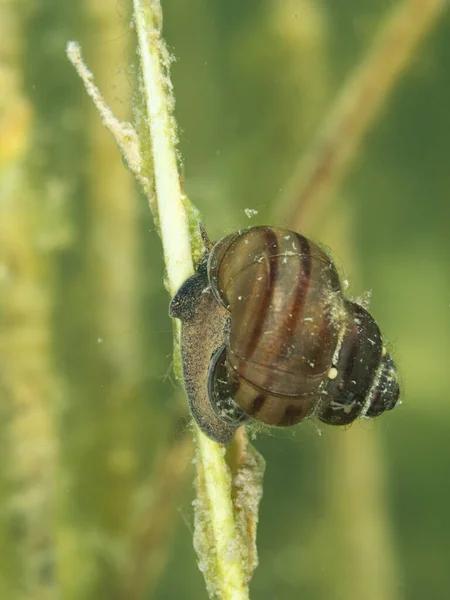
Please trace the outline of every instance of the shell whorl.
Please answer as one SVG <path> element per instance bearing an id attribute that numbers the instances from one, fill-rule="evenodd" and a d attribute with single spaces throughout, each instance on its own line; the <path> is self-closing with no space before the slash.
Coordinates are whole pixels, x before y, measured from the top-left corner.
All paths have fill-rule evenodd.
<path id="1" fill-rule="evenodd" d="M 208 275 L 213 294 L 231 314 L 227 361 L 229 374 L 236 401 L 245 412 L 271 424 L 285 425 L 300 421 L 310 414 L 317 400 L 318 385 L 330 368 L 342 322 L 342 310 L 337 310 L 344 302 L 338 275 L 332 261 L 322 249 L 299 234 L 280 228 L 257 227 L 230 235 L 214 246 L 208 261 Z"/>

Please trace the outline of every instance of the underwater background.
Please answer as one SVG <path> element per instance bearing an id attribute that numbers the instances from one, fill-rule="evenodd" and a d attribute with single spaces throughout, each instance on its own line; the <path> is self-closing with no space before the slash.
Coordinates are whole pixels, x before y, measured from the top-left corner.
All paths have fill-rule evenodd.
<path id="1" fill-rule="evenodd" d="M 450 584 L 450 73 L 450 14 L 438 0 L 246 0 L 162 0 L 165 40 L 174 59 L 171 70 L 185 192 L 201 212 L 204 225 L 213 239 L 256 223 L 292 227 L 329 247 L 353 298 L 371 292 L 370 306 L 397 364 L 402 386 L 402 406 L 376 420 L 358 421 L 346 430 L 306 422 L 292 429 L 257 434 L 254 444 L 267 461 L 258 532 L 259 564 L 250 587 L 252 599 L 412 600 L 447 597 Z M 199 599 L 208 597 L 192 544 L 193 454 L 185 399 L 172 374 L 172 335 L 161 245 L 147 204 L 65 55 L 67 40 L 78 39 L 99 86 L 118 118 L 138 119 L 131 109 L 136 92 L 136 51 L 130 1 L 124 0 L 2 0 L 0 10 L 0 598 L 7 600 L 146 600 Z M 358 82 L 374 48 L 387 42 L 384 35 L 399 8 L 410 5 L 433 16 L 414 19 L 423 40 L 408 51 L 401 69 L 394 65 L 403 37 L 397 37 L 368 85 L 367 96 L 337 139 L 343 146 L 377 91 L 387 89 L 340 176 L 306 212 L 299 204 L 294 186 L 322 140 L 323 124 L 333 123 L 336 102 L 349 80 Z"/>

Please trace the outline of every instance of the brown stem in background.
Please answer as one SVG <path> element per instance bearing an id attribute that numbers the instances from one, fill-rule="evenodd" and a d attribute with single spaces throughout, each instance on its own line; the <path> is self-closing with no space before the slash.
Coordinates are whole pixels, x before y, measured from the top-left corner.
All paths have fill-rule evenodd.
<path id="1" fill-rule="evenodd" d="M 419 44 L 432 27 L 440 13 L 447 5 L 446 0 L 407 0 L 391 10 L 386 18 L 374 43 L 367 56 L 347 81 L 332 108 L 311 149 L 300 162 L 282 197 L 275 205 L 278 211 L 280 204 L 286 207 L 287 219 L 294 230 L 309 230 L 313 222 L 325 209 L 333 191 L 347 173 L 358 146 L 371 126 L 378 117 L 394 85 L 408 66 Z"/>
<path id="2" fill-rule="evenodd" d="M 160 460 L 150 488 L 145 496 L 151 499 L 148 506 L 137 519 L 131 535 L 130 549 L 128 553 L 128 566 L 125 573 L 124 588 L 124 600 L 138 600 L 152 597 L 157 584 L 167 562 L 169 548 L 176 522 L 174 516 L 181 490 L 191 471 L 188 467 L 193 457 L 193 441 L 190 431 L 178 439 L 174 443 L 165 453 Z"/>
<path id="3" fill-rule="evenodd" d="M 60 544 L 61 565 L 60 572 L 64 595 L 71 598 L 88 598 L 98 596 L 98 590 L 112 590 L 121 583 L 119 575 L 128 538 L 129 517 L 136 493 L 140 457 L 136 442 L 139 402 L 136 392 L 142 358 L 138 304 L 138 249 L 139 241 L 137 201 L 133 176 L 123 165 L 113 138 L 92 110 L 85 128 L 88 149 L 86 201 L 89 223 L 82 233 L 83 246 L 78 249 L 84 260 L 82 277 L 77 286 L 78 300 L 66 321 L 86 327 L 86 335 L 82 337 L 80 357 L 75 357 L 84 387 L 70 403 L 70 414 L 78 424 L 77 437 L 66 436 L 64 447 L 68 458 L 66 466 L 73 486 L 65 486 L 62 492 L 63 505 Z M 119 70 L 120 65 L 125 65 L 132 32 L 115 4 L 104 0 L 93 0 L 85 4 L 95 38 L 93 58 L 97 80 L 108 93 L 115 110 L 127 117 L 131 114 L 129 106 L 116 99 L 130 93 L 126 73 Z M 76 504 L 82 517 L 78 520 L 73 517 L 72 504 Z M 87 338 L 93 340 L 90 348 L 86 343 Z M 90 350 L 89 358 L 83 357 Z"/>
<path id="4" fill-rule="evenodd" d="M 88 253 L 90 258 L 90 269 L 95 288 L 95 296 L 99 306 L 96 325 L 100 337 L 104 335 L 108 342 L 101 345 L 102 357 L 107 362 L 113 377 L 118 377 L 113 387 L 121 387 L 120 395 L 129 400 L 139 374 L 139 330 L 137 292 L 140 275 L 138 271 L 138 216 L 138 205 L 133 177 L 130 171 L 124 168 L 113 139 L 92 110 L 90 122 L 86 128 L 89 138 L 91 160 L 89 164 L 89 189 L 91 221 Z M 92 62 L 99 83 L 103 89 L 110 90 L 111 104 L 114 110 L 126 118 L 131 116 L 130 106 L 117 100 L 115 96 L 123 96 L 130 92 L 125 69 L 130 36 L 123 16 L 119 14 L 116 6 L 108 1 L 93 0 L 89 4 L 89 11 L 95 22 L 95 49 Z M 102 53 L 100 41 L 116 40 L 104 47 Z M 123 64 L 122 72 L 117 70 Z"/>
<path id="5" fill-rule="evenodd" d="M 333 438 L 329 448 L 329 484 L 325 491 L 326 502 L 330 519 L 328 537 L 334 540 L 332 548 L 335 552 L 333 560 L 337 557 L 329 583 L 331 595 L 349 600 L 399 600 L 403 595 L 400 591 L 398 562 L 393 537 L 389 504 L 386 489 L 386 472 L 387 468 L 383 445 L 375 424 L 367 425 L 357 423 L 351 430 L 344 432 L 333 432 Z M 370 430 L 365 427 L 375 427 Z"/>
<path id="6" fill-rule="evenodd" d="M 401 596 L 398 583 L 400 575 L 393 530 L 390 521 L 390 509 L 387 488 L 387 472 L 389 468 L 384 451 L 384 443 L 380 437 L 379 424 L 376 420 L 358 420 L 347 431 L 327 430 L 327 437 L 324 500 L 327 518 L 323 524 L 323 536 L 318 543 L 320 555 L 328 561 L 329 567 L 324 582 L 328 589 L 327 596 L 352 600 L 398 600 Z M 338 219 L 327 221 L 320 237 L 330 247 L 336 248 L 348 271 L 357 277 L 357 268 L 352 234 L 353 226 L 351 208 L 347 202 L 339 211 Z"/>

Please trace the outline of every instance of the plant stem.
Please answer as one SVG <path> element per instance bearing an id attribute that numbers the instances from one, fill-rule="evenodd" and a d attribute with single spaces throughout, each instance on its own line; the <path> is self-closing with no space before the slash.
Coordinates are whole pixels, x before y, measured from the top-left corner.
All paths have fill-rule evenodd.
<path id="1" fill-rule="evenodd" d="M 130 167 L 148 195 L 152 211 L 162 239 L 167 273 L 166 283 L 169 293 L 173 296 L 180 286 L 193 272 L 192 248 L 197 253 L 198 233 L 189 231 L 193 222 L 198 230 L 198 212 L 182 193 L 177 165 L 175 121 L 172 116 L 173 100 L 168 70 L 170 59 L 161 36 L 162 13 L 159 0 L 133 0 L 134 24 L 136 29 L 141 67 L 141 92 L 144 109 L 141 116 L 142 133 L 138 136 L 130 124 L 119 122 L 112 113 L 94 83 L 93 76 L 82 61 L 80 48 L 74 41 L 68 44 L 67 53 L 101 115 L 103 123 L 113 134 Z M 249 460 L 243 460 L 245 469 L 236 469 L 236 476 L 245 482 L 249 492 L 248 507 L 241 493 L 241 504 L 235 512 L 232 490 L 232 477 L 225 455 L 225 448 L 211 441 L 196 428 L 197 444 L 197 496 L 195 516 L 196 528 L 194 542 L 210 596 L 228 600 L 245 600 L 248 596 L 248 581 L 256 564 L 255 543 L 258 504 L 262 493 L 262 475 L 264 468 L 262 459 L 255 460 L 256 451 L 248 452 Z M 237 522 L 237 517 L 241 518 L 244 513 L 250 524 L 250 532 L 242 532 Z M 179 343 L 179 326 L 175 333 L 177 350 Z"/>
<path id="2" fill-rule="evenodd" d="M 325 580 L 329 596 L 353 600 L 379 600 L 398 600 L 403 596 L 397 584 L 400 573 L 390 517 L 389 502 L 387 491 L 387 473 L 389 468 L 380 429 L 362 425 L 358 427 L 353 427 L 343 435 L 333 430 L 328 435 L 329 448 L 326 462 L 325 485 L 323 490 L 327 516 L 323 523 L 330 541 L 326 549 L 326 555 L 334 564 L 328 571 Z M 354 277 L 358 280 L 358 267 L 353 236 L 353 217 L 350 203 L 345 203 L 336 219 L 327 223 L 327 230 L 321 232 L 324 242 L 329 246 L 337 249 L 340 258 Z"/>
<path id="3" fill-rule="evenodd" d="M 280 204 L 286 207 L 288 220 L 293 229 L 305 231 L 311 227 L 311 223 L 324 212 L 326 203 L 331 197 L 331 192 L 345 176 L 358 147 L 370 127 L 379 115 L 393 87 L 410 63 L 419 44 L 430 30 L 441 12 L 448 4 L 448 0 L 405 0 L 389 12 L 369 53 L 348 79 L 318 134 L 310 152 L 300 162 L 279 203 L 275 204 L 278 211 Z"/>
<path id="4" fill-rule="evenodd" d="M 176 134 L 171 111 L 173 103 L 170 80 L 167 73 L 169 60 L 168 54 L 161 36 L 161 9 L 159 0 L 146 1 L 142 0 L 134 0 L 134 19 L 137 32 L 139 52 L 141 61 L 143 87 L 142 92 L 144 96 L 151 142 L 157 207 L 166 266 L 169 293 L 173 296 L 180 286 L 193 272 L 193 266 L 187 215 L 180 184 L 176 155 Z"/>
<path id="5" fill-rule="evenodd" d="M 158 215 L 167 271 L 167 285 L 172 296 L 193 271 L 192 254 L 186 210 L 187 204 L 182 195 L 176 157 L 176 138 L 174 124 L 171 114 L 172 105 L 171 86 L 168 74 L 168 54 L 161 37 L 161 7 L 158 0 L 146 3 L 142 0 L 134 0 L 134 16 L 141 62 L 143 88 L 151 143 Z M 231 494 L 231 475 L 225 460 L 225 449 L 207 438 L 197 429 L 197 465 L 199 472 L 197 491 L 202 494 L 202 519 L 197 518 L 200 512 L 196 510 L 196 524 L 200 520 L 210 528 L 208 539 L 212 541 L 212 548 L 205 541 L 201 527 L 196 530 L 196 547 L 201 564 L 205 558 L 210 566 L 203 569 L 210 594 L 224 599 L 237 600 L 248 598 L 248 587 L 243 567 Z M 199 484 L 200 479 L 205 485 Z"/>
<path id="6" fill-rule="evenodd" d="M 225 449 L 199 432 L 197 449 L 198 475 L 196 484 L 197 492 L 197 499 L 194 503 L 195 509 L 195 534 L 194 543 L 199 559 L 199 565 L 204 575 L 210 597 L 225 600 L 245 600 L 249 598 L 247 580 L 244 565 L 242 549 L 239 538 L 231 494 L 232 479 L 225 457 Z"/>
<path id="7" fill-rule="evenodd" d="M 152 192 L 150 180 L 143 175 L 142 159 L 137 134 L 131 123 L 120 121 L 116 118 L 104 99 L 94 81 L 94 77 L 92 73 L 87 67 L 83 59 L 80 46 L 76 41 L 68 41 L 66 49 L 67 57 L 73 65 L 84 84 L 86 91 L 91 98 L 100 115 L 103 125 L 112 133 L 119 148 L 129 167 L 147 194 L 149 198 L 150 205 L 152 210 L 154 209 Z"/>
<path id="8" fill-rule="evenodd" d="M 176 523 L 174 516 L 179 500 L 179 496 L 187 477 L 191 472 L 190 464 L 192 460 L 192 440 L 190 434 L 186 433 L 175 441 L 164 453 L 157 463 L 156 474 L 151 483 L 151 489 L 146 497 L 151 499 L 150 505 L 142 508 L 134 522 L 130 537 L 130 547 L 127 557 L 127 565 L 125 573 L 125 590 L 124 599 L 129 600 L 138 600 L 142 598 L 150 598 L 154 596 L 155 589 L 168 560 L 168 548 L 171 542 Z"/>

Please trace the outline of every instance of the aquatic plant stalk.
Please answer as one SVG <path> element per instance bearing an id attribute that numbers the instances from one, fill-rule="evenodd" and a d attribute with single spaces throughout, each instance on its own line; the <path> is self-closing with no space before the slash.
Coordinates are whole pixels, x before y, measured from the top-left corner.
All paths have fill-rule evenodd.
<path id="1" fill-rule="evenodd" d="M 130 537 L 130 546 L 127 558 L 127 565 L 124 576 L 125 600 L 136 600 L 153 597 L 155 590 L 168 559 L 168 551 L 176 522 L 174 518 L 178 504 L 181 489 L 191 471 L 189 467 L 192 460 L 192 439 L 188 432 L 170 445 L 158 461 L 155 474 L 148 488 L 143 490 L 146 499 L 144 505 L 134 521 Z"/>
<path id="2" fill-rule="evenodd" d="M 365 58 L 350 76 L 343 87 L 310 149 L 300 161 L 291 179 L 287 184 L 279 200 L 275 205 L 279 213 L 279 207 L 284 205 L 288 220 L 294 229 L 305 231 L 322 214 L 331 198 L 331 193 L 347 173 L 358 148 L 370 127 L 379 116 L 395 84 L 410 64 L 419 44 L 436 22 L 443 9 L 448 6 L 448 0 L 406 0 L 389 11 L 371 48 Z"/>
<path id="3" fill-rule="evenodd" d="M 331 565 L 324 578 L 322 571 L 319 576 L 327 588 L 327 595 L 353 600 L 363 598 L 367 600 L 399 600 L 402 596 L 398 583 L 402 571 L 399 567 L 394 534 L 392 528 L 388 492 L 388 478 L 389 464 L 378 424 L 364 420 L 344 432 L 332 430 L 327 433 L 328 440 L 323 492 L 326 511 L 322 526 L 323 543 L 319 543 L 322 560 L 329 560 Z M 334 221 L 328 220 L 321 234 L 326 244 L 337 249 L 339 256 L 354 279 L 358 279 L 358 267 L 353 236 L 354 224 L 352 204 L 348 202 L 341 207 Z"/>
<path id="4" fill-rule="evenodd" d="M 176 135 L 175 124 L 171 114 L 173 101 L 171 91 L 171 85 L 168 73 L 169 56 L 161 37 L 162 15 L 159 1 L 134 0 L 134 18 L 137 34 L 142 76 L 142 91 L 145 101 L 152 152 L 157 209 L 166 266 L 169 293 L 173 296 L 187 277 L 193 273 L 193 265 L 187 214 L 180 183 L 176 154 Z"/>
<path id="5" fill-rule="evenodd" d="M 88 92 L 101 114 L 103 122 L 113 134 L 130 167 L 147 192 L 155 221 L 162 239 L 166 269 L 166 284 L 170 294 L 174 294 L 186 278 L 193 273 L 192 246 L 199 242 L 190 234 L 190 224 L 198 220 L 198 213 L 182 192 L 177 165 L 175 121 L 172 116 L 173 101 L 171 85 L 168 73 L 170 58 L 161 36 L 162 14 L 159 0 L 133 0 L 134 24 L 137 34 L 141 81 L 140 91 L 143 101 L 144 113 L 140 116 L 148 132 L 137 135 L 130 124 L 122 124 L 115 118 L 94 83 L 93 76 L 82 61 L 79 46 L 74 42 L 69 42 L 67 52 L 83 81 Z M 208 439 L 196 427 L 197 445 L 197 500 L 194 505 L 196 516 L 195 545 L 210 596 L 228 600 L 245 600 L 248 596 L 248 581 L 256 561 L 253 556 L 251 568 L 249 564 L 249 533 L 238 526 L 236 517 L 243 509 L 237 510 L 233 503 L 232 492 L 233 479 L 226 458 L 225 449 Z M 248 529 L 255 534 L 263 468 L 262 461 L 254 461 L 254 469 L 261 477 L 248 478 L 249 486 L 253 485 L 255 489 L 252 499 L 258 499 L 247 512 L 251 517 L 254 527 Z M 243 472 L 239 468 L 236 477 Z"/>

